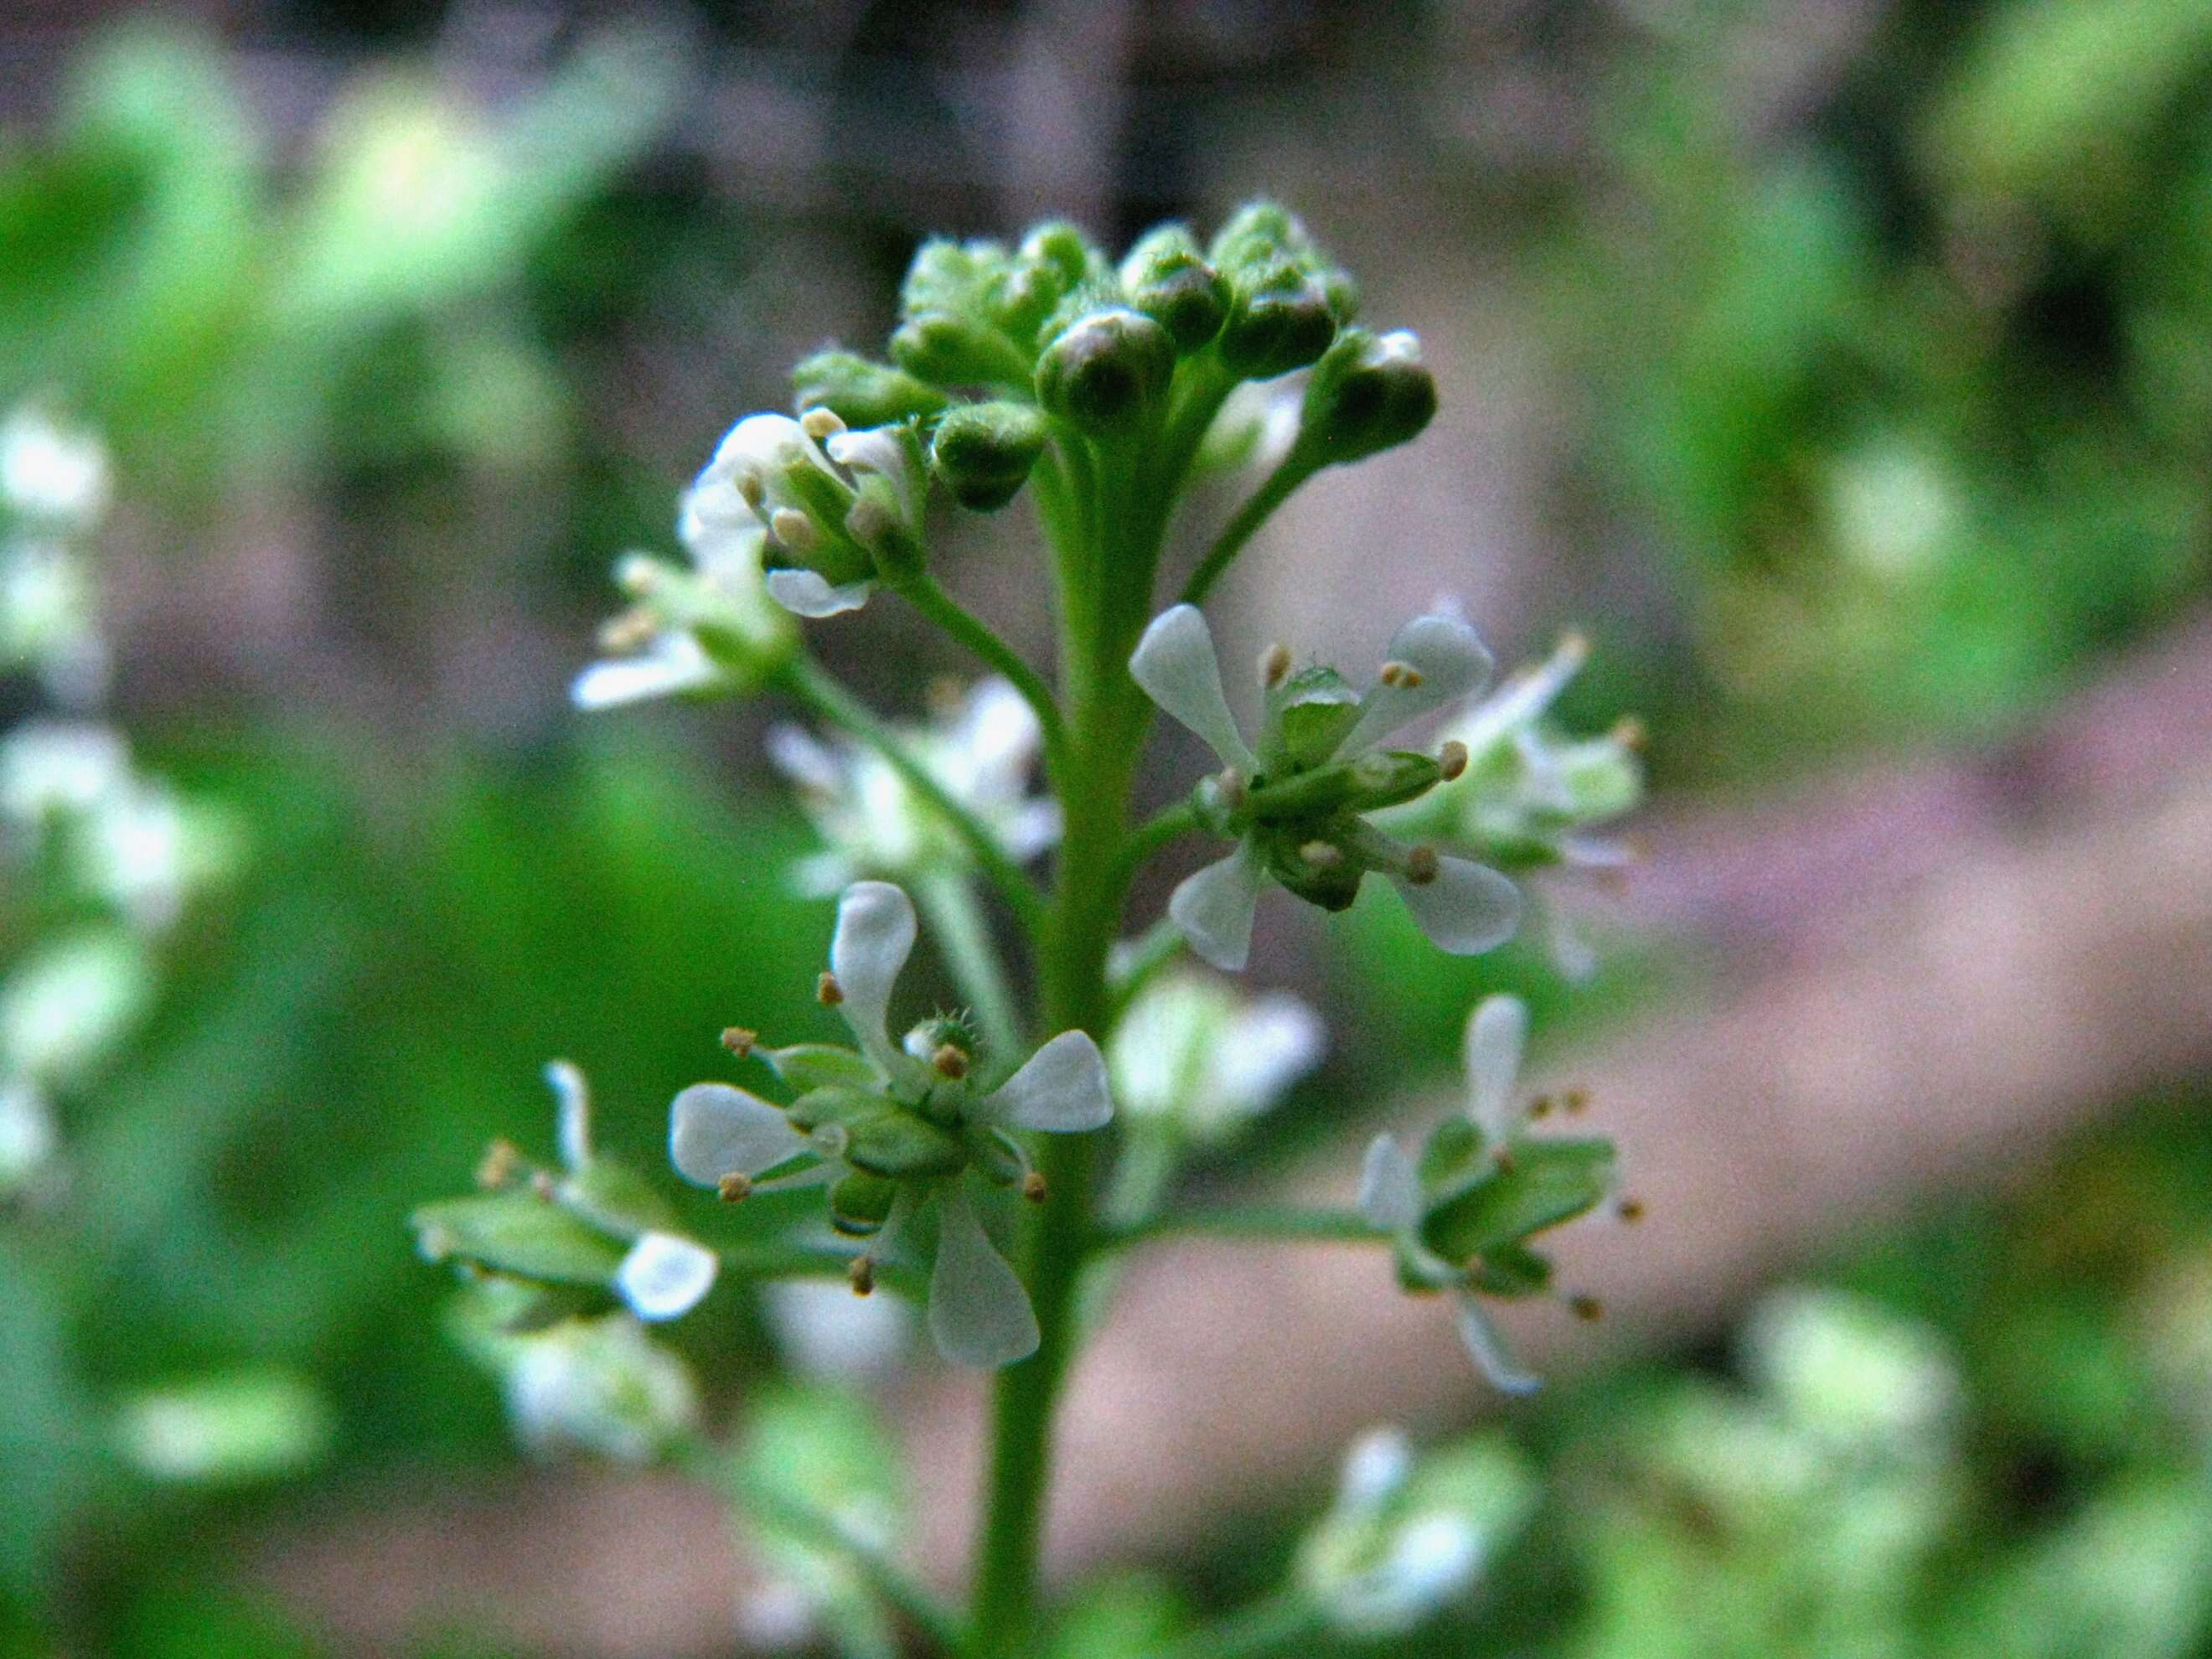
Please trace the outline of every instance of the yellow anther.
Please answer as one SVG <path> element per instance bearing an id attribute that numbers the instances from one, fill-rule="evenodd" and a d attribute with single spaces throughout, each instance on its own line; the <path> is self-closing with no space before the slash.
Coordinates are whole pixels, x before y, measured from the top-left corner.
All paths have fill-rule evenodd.
<path id="1" fill-rule="evenodd" d="M 1288 647 L 1279 641 L 1267 647 L 1258 659 L 1258 675 L 1263 687 L 1271 690 L 1279 687 L 1289 675 L 1292 661 L 1291 654 Z"/>
<path id="2" fill-rule="evenodd" d="M 809 437 L 818 442 L 847 430 L 846 423 L 833 410 L 819 406 L 807 410 L 800 417 L 799 424 Z"/>
<path id="3" fill-rule="evenodd" d="M 733 1056 L 739 1059 L 746 1058 L 752 1053 L 758 1042 L 758 1034 L 751 1030 L 733 1025 L 724 1029 L 719 1038 L 723 1047 Z"/>
<path id="4" fill-rule="evenodd" d="M 848 1266 L 848 1277 L 854 1294 L 862 1297 L 869 1296 L 875 1288 L 875 1273 L 873 1258 L 865 1255 L 854 1259 Z"/>
<path id="5" fill-rule="evenodd" d="M 1417 845 L 1408 849 L 1404 872 L 1406 880 L 1415 885 L 1425 885 L 1435 881 L 1440 872 L 1440 859 L 1434 848 L 1425 845 Z"/>
<path id="6" fill-rule="evenodd" d="M 833 974 L 824 970 L 818 978 L 816 994 L 818 1002 L 825 1006 L 836 1007 L 845 1000 L 843 989 Z"/>
<path id="7" fill-rule="evenodd" d="M 1445 781 L 1453 781 L 1464 774 L 1469 763 L 1469 752 L 1465 744 L 1455 740 L 1449 740 L 1441 746 L 1437 757 L 1441 777 Z"/>
<path id="8" fill-rule="evenodd" d="M 725 1203 L 735 1203 L 743 1200 L 751 1194 L 754 1183 L 749 1176 L 741 1172 L 733 1171 L 723 1175 L 717 1182 L 718 1197 Z"/>

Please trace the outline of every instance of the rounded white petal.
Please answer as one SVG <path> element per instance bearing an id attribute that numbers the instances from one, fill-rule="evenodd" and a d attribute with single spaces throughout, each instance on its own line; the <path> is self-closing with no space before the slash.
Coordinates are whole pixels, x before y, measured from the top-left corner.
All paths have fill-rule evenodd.
<path id="1" fill-rule="evenodd" d="M 1232 972 L 1243 969 L 1248 960 L 1255 914 L 1265 877 L 1260 860 L 1248 843 L 1242 843 L 1228 856 L 1194 872 L 1175 889 L 1169 900 L 1168 914 L 1196 954 L 1216 968 Z"/>
<path id="2" fill-rule="evenodd" d="M 859 609 L 864 605 L 872 589 L 872 580 L 864 580 L 835 586 L 816 571 L 793 568 L 767 572 L 764 584 L 770 598 L 791 613 L 805 618 L 822 618 Z"/>
<path id="3" fill-rule="evenodd" d="M 640 1319 L 653 1322 L 677 1318 L 696 1306 L 712 1286 L 720 1263 L 715 1253 L 691 1240 L 665 1232 L 648 1231 L 639 1237 L 617 1268 L 615 1284 L 618 1293 Z"/>
<path id="4" fill-rule="evenodd" d="M 1522 1060 L 1528 1024 L 1527 1007 L 1518 997 L 1498 994 L 1483 1000 L 1470 1014 L 1464 1036 L 1464 1057 L 1468 1091 L 1467 1113 L 1492 1146 L 1509 1141 L 1521 1128 L 1525 1114 L 1516 1104 L 1516 1084 Z"/>
<path id="5" fill-rule="evenodd" d="M 1159 708 L 1206 742 L 1225 763 L 1254 772 L 1258 764 L 1237 727 L 1226 702 L 1213 640 L 1204 616 L 1195 606 L 1185 604 L 1171 607 L 1149 624 L 1128 664 L 1133 678 Z"/>
<path id="6" fill-rule="evenodd" d="M 1364 1431 L 1347 1448 L 1337 1499 L 1339 1507 L 1364 1512 L 1377 1509 L 1403 1488 L 1413 1468 L 1413 1444 L 1403 1429 L 1387 1424 Z"/>
<path id="7" fill-rule="evenodd" d="M 963 769 L 967 787 L 978 799 L 1014 800 L 1021 797 L 1042 744 L 1042 728 L 1034 709 L 1007 679 L 994 675 L 978 682 L 969 691 L 950 734 L 950 758 Z"/>
<path id="8" fill-rule="evenodd" d="M 1486 1379 L 1503 1393 L 1522 1396 L 1535 1392 L 1540 1386 L 1540 1378 L 1517 1367 L 1500 1334 L 1473 1292 L 1462 1292 L 1457 1296 L 1456 1320 L 1461 1340 Z"/>
<path id="9" fill-rule="evenodd" d="M 1400 1148 L 1394 1137 L 1385 1133 L 1371 1141 L 1364 1156 L 1357 1203 L 1361 1214 L 1380 1231 L 1396 1233 L 1412 1230 L 1420 1220 L 1421 1196 L 1418 1172 L 1413 1160 Z"/>
<path id="10" fill-rule="evenodd" d="M 1039 1131 L 1079 1132 L 1100 1128 L 1110 1120 L 1113 1109 L 1103 1058 L 1094 1041 L 1086 1033 L 1070 1030 L 1045 1042 L 1001 1087 L 975 1103 L 975 1112 L 991 1123 Z"/>
<path id="11" fill-rule="evenodd" d="M 915 944 L 916 921 L 913 903 L 901 888 L 882 881 L 862 881 L 848 888 L 840 901 L 829 967 L 843 995 L 840 1011 L 870 1057 L 890 1074 L 899 1070 L 887 1033 L 888 1008 L 895 983 Z"/>
<path id="12" fill-rule="evenodd" d="M 1418 885 L 1398 875 L 1392 878 L 1425 934 L 1439 948 L 1452 954 L 1472 955 L 1492 950 L 1509 940 L 1518 927 L 1523 901 L 1516 885 L 1498 872 L 1467 860 L 1444 856 L 1434 880 Z"/>
<path id="13" fill-rule="evenodd" d="M 1385 659 L 1414 671 L 1407 684 L 1375 685 L 1364 699 L 1361 716 L 1338 749 L 1340 753 L 1354 756 L 1419 717 L 1475 693 L 1488 680 L 1492 660 L 1473 629 L 1462 620 L 1426 614 L 1405 624 L 1391 640 Z"/>
<path id="14" fill-rule="evenodd" d="M 672 1164 L 687 1179 L 702 1186 L 715 1187 L 726 1175 L 757 1176 L 810 1149 L 810 1144 L 773 1104 L 739 1088 L 721 1083 L 700 1083 L 678 1092 L 671 1108 L 670 1153 Z"/>
<path id="15" fill-rule="evenodd" d="M 956 1185 L 945 1198 L 937 1260 L 932 1274 L 927 1315 L 931 1333 L 941 1353 L 957 1364 L 994 1369 L 1022 1358 L 1036 1350 L 1040 1333 L 1026 1292 L 1017 1274 L 989 1241 L 967 1194 Z"/>
<path id="16" fill-rule="evenodd" d="M 801 789 L 826 796 L 837 796 L 846 792 L 845 769 L 833 752 L 804 728 L 785 722 L 769 727 L 763 744 L 769 761 L 785 777 Z"/>
<path id="17" fill-rule="evenodd" d="M 1326 1029 L 1319 1015 L 1291 994 L 1278 992 L 1260 998 L 1236 1015 L 1211 1055 L 1211 1080 L 1217 1093 L 1246 1115 L 1265 1110 L 1289 1087 L 1318 1064 L 1326 1046 Z"/>
<path id="18" fill-rule="evenodd" d="M 580 710 L 592 711 L 706 688 L 718 682 L 722 672 L 690 633 L 668 633 L 657 637 L 645 654 L 595 662 L 579 673 L 570 686 L 571 702 Z"/>
<path id="19" fill-rule="evenodd" d="M 590 1159 L 590 1120 L 588 1088 L 580 1069 L 568 1060 L 557 1060 L 548 1062 L 544 1069 L 544 1079 L 555 1094 L 556 1103 L 556 1141 L 564 1166 L 573 1171 L 580 1170 Z"/>

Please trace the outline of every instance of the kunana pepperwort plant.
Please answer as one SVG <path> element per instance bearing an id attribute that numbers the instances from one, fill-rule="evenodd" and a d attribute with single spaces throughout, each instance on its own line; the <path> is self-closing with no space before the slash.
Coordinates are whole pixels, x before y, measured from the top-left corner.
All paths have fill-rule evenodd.
<path id="1" fill-rule="evenodd" d="M 1356 1209 L 1178 1210 L 1171 1206 L 1180 1161 L 1248 1127 L 1322 1058 L 1321 1020 L 1301 1003 L 1176 964 L 1185 948 L 1226 974 L 1247 968 L 1264 890 L 1338 912 L 1373 874 L 1393 886 L 1436 949 L 1472 956 L 1515 934 L 1531 869 L 1618 862 L 1620 846 L 1590 832 L 1635 803 L 1632 732 L 1569 739 L 1547 717 L 1585 649 L 1577 641 L 1489 696 L 1491 655 L 1448 604 L 1404 623 L 1366 678 L 1280 644 L 1261 655 L 1249 723 L 1235 714 L 1203 607 L 1261 523 L 1308 479 L 1415 438 L 1437 407 L 1416 337 L 1359 326 L 1353 282 L 1287 212 L 1255 204 L 1204 246 L 1180 224 L 1149 231 L 1118 264 L 1070 225 L 1044 223 L 1017 244 L 929 240 L 915 257 L 883 358 L 834 348 L 797 365 L 793 408 L 738 419 L 679 503 L 680 562 L 634 552 L 615 571 L 628 601 L 573 689 L 586 710 L 668 696 L 777 696 L 805 718 L 772 729 L 769 747 L 823 843 L 793 878 L 838 904 L 817 995 L 848 1024 L 852 1044 L 774 1043 L 741 1025 L 721 1036 L 744 1081 L 700 1080 L 674 1095 L 668 1137 L 675 1171 L 725 1200 L 772 1208 L 771 1243 L 713 1249 L 653 1186 L 594 1152 L 580 1075 L 556 1063 L 559 1162 L 540 1169 L 505 1142 L 487 1154 L 476 1193 L 416 1212 L 422 1249 L 470 1275 L 463 1337 L 501 1378 L 531 1443 L 676 1458 L 731 1495 L 781 1559 L 805 1558 L 796 1607 L 853 1652 L 890 1652 L 891 1620 L 928 1650 L 1006 1659 L 1051 1640 L 1037 1571 L 1056 1404 L 1079 1339 L 1115 1286 L 1107 1257 L 1169 1232 L 1333 1239 L 1380 1246 L 1409 1291 L 1449 1293 L 1476 1364 L 1508 1393 L 1534 1386 L 1507 1353 L 1486 1304 L 1550 1291 L 1551 1268 L 1529 1240 L 1613 1199 L 1610 1144 L 1529 1133 L 1537 1107 L 1514 1094 L 1528 1015 L 1511 998 L 1485 1000 L 1469 1023 L 1468 1105 L 1410 1155 L 1385 1135 L 1368 1152 Z M 733 1460 L 706 1439 L 696 1387 L 649 1330 L 741 1284 L 842 1279 L 854 1292 L 915 1297 L 945 1359 L 996 1372 L 973 1595 L 957 1609 L 917 1586 L 897 1558 L 895 1528 L 853 1526 L 806 1479 L 779 1476 L 774 1436 Z M 1279 1595 L 1179 1640 L 1179 1656 L 1291 1650 L 1317 1633 L 1406 1630 L 1474 1582 L 1528 1507 L 1529 1480 L 1503 1448 L 1483 1445 L 1426 1461 L 1387 1432 L 1359 1443 L 1341 1495 Z M 932 530 L 945 507 L 995 514 L 1026 494 L 1047 549 L 1058 648 L 1049 677 L 938 581 Z M 888 601 L 918 611 L 984 671 L 923 722 L 881 717 L 820 666 L 803 628 Z M 1203 738 L 1218 762 L 1164 811 L 1133 823 L 1131 795 L 1157 709 Z M 1192 483 L 1243 465 L 1258 476 L 1179 582 L 1166 569 Z M 1129 915 L 1137 872 L 1181 840 L 1212 843 L 1154 919 Z M 965 1008 L 899 1011 L 901 978 L 925 927 Z M 805 1408 L 809 1444 L 843 1412 Z M 780 1297 L 778 1319 L 819 1303 Z"/>

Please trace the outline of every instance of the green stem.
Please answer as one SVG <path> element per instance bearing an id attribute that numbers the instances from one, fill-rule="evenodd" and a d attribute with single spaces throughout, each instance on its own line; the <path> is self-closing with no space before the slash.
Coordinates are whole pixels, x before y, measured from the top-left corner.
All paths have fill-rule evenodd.
<path id="1" fill-rule="evenodd" d="M 824 720 L 879 754 L 908 786 L 943 814 L 1034 941 L 1042 937 L 1046 920 L 1045 905 L 1033 882 L 1018 867 L 990 832 L 912 756 L 893 731 L 806 657 L 794 657 L 777 675 L 778 686 Z"/>
<path id="2" fill-rule="evenodd" d="M 1322 1614 L 1302 1593 L 1291 1588 L 1275 1594 L 1160 1650 L 1155 1659 L 1258 1659 L 1291 1649 L 1307 1650 L 1324 1623 Z"/>
<path id="3" fill-rule="evenodd" d="M 979 1021 L 993 1074 L 1018 1064 L 1025 1051 L 1022 1023 L 997 950 L 965 881 L 958 876 L 941 873 L 917 881 L 915 893 L 960 994 L 970 1003 Z"/>
<path id="4" fill-rule="evenodd" d="M 1030 705 L 1040 722 L 1048 774 L 1057 778 L 1065 763 L 1066 738 L 1061 712 L 1051 691 L 1039 674 L 986 623 L 960 604 L 925 570 L 901 580 L 896 590 L 926 617 L 949 634 L 983 663 L 1006 678 Z"/>
<path id="5" fill-rule="evenodd" d="M 1129 834 L 1122 844 L 1117 874 L 1125 884 L 1150 857 L 1173 841 L 1201 827 L 1195 806 L 1187 800 L 1164 809 Z"/>
<path id="6" fill-rule="evenodd" d="M 1115 1022 L 1153 977 L 1176 960 L 1183 949 L 1184 940 L 1181 929 L 1164 915 L 1130 945 L 1110 984 Z"/>
<path id="7" fill-rule="evenodd" d="M 1356 1210 L 1276 1205 L 1255 1205 L 1173 1212 L 1097 1231 L 1092 1240 L 1092 1249 L 1098 1253 L 1118 1251 L 1143 1242 L 1173 1236 L 1201 1237 L 1235 1241 L 1375 1243 L 1389 1242 L 1390 1235 L 1377 1229 Z"/>
<path id="8" fill-rule="evenodd" d="M 1279 465 L 1238 509 L 1188 580 L 1182 594 L 1182 602 L 1200 605 L 1261 525 L 1317 469 L 1295 445 Z"/>

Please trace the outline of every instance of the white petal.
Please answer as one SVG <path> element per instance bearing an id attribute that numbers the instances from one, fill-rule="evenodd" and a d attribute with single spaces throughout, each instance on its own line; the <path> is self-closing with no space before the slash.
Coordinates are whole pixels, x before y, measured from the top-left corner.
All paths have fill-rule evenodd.
<path id="1" fill-rule="evenodd" d="M 976 1111 L 988 1122 L 1027 1129 L 1057 1132 L 1080 1132 L 1100 1128 L 1112 1118 L 1112 1106 L 1103 1062 L 1095 1042 L 1085 1033 L 1070 1030 L 1045 1042 L 1000 1088 L 975 1103 Z"/>
<path id="2" fill-rule="evenodd" d="M 1425 935 L 1442 950 L 1453 954 L 1469 955 L 1487 951 L 1511 939 L 1518 926 L 1523 902 L 1518 889 L 1508 878 L 1489 867 L 1458 858 L 1443 857 L 1435 879 L 1418 885 L 1398 875 L 1392 878 Z"/>
<path id="3" fill-rule="evenodd" d="M 1248 843 L 1242 843 L 1230 855 L 1194 872 L 1175 889 L 1167 905 L 1170 915 L 1195 953 L 1209 963 L 1225 971 L 1241 971 L 1248 959 L 1256 902 L 1266 877 L 1259 860 Z"/>
<path id="4" fill-rule="evenodd" d="M 994 676 L 981 680 L 969 690 L 951 735 L 953 756 L 966 771 L 978 796 L 988 799 L 1016 799 L 1020 796 L 1041 746 L 1042 731 L 1034 709 L 1007 679 Z"/>
<path id="5" fill-rule="evenodd" d="M 845 793 L 846 774 L 836 754 L 802 727 L 783 722 L 769 727 L 763 744 L 771 763 L 799 789 L 831 797 Z"/>
<path id="6" fill-rule="evenodd" d="M 1520 1130 L 1526 1113 L 1516 1105 L 1516 1084 L 1522 1060 L 1528 1024 L 1526 1005 L 1517 997 L 1498 994 L 1485 999 L 1472 1011 L 1464 1036 L 1464 1056 L 1468 1092 L 1468 1115 L 1492 1147 L 1510 1140 Z"/>
<path id="7" fill-rule="evenodd" d="M 1160 708 L 1205 740 L 1224 763 L 1253 772 L 1258 766 L 1227 705 L 1213 641 L 1204 617 L 1196 607 L 1185 604 L 1170 608 L 1148 626 L 1128 664 L 1133 678 Z"/>
<path id="8" fill-rule="evenodd" d="M 999 838 L 1008 855 L 1018 863 L 1029 861 L 1056 844 L 1060 838 L 1064 823 L 1059 802 L 1042 799 L 1024 804 L 998 825 Z"/>
<path id="9" fill-rule="evenodd" d="M 1362 1512 L 1376 1510 L 1403 1488 L 1414 1467 L 1412 1443 L 1403 1430 L 1386 1424 L 1363 1431 L 1348 1447 L 1340 1483 L 1337 1504 L 1340 1508 Z"/>
<path id="10" fill-rule="evenodd" d="M 1498 740 L 1537 720 L 1569 684 L 1589 655 L 1589 642 L 1577 634 L 1565 638 L 1544 663 L 1517 673 L 1486 702 L 1474 710 L 1462 729 L 1455 732 L 1478 760 Z"/>
<path id="11" fill-rule="evenodd" d="M 809 1144 L 776 1107 L 742 1089 L 721 1083 L 700 1083 L 684 1089 L 675 1097 L 671 1108 L 670 1153 L 672 1164 L 685 1178 L 702 1186 L 714 1187 L 726 1175 L 757 1176 L 810 1149 Z"/>
<path id="12" fill-rule="evenodd" d="M 1499 1390 L 1509 1395 L 1525 1395 L 1540 1388 L 1540 1378 L 1519 1368 L 1514 1362 L 1502 1336 L 1475 1296 L 1468 1291 L 1457 1296 L 1457 1327 L 1463 1344 L 1486 1379 Z"/>
<path id="13" fill-rule="evenodd" d="M 624 1257 L 616 1273 L 616 1289 L 640 1319 L 659 1322 L 678 1317 L 692 1309 L 707 1293 L 718 1273 L 720 1261 L 715 1253 L 689 1239 L 665 1232 L 648 1231 L 641 1236 Z"/>
<path id="14" fill-rule="evenodd" d="M 1420 1220 L 1421 1198 L 1418 1172 L 1413 1161 L 1399 1146 L 1391 1134 L 1378 1135 L 1370 1145 L 1363 1163 L 1358 1206 L 1362 1215 L 1380 1231 L 1402 1233 L 1414 1227 Z"/>
<path id="15" fill-rule="evenodd" d="M 1473 695 L 1488 680 L 1492 660 L 1472 628 L 1462 621 L 1427 614 L 1407 623 L 1391 640 L 1385 659 L 1414 670 L 1413 683 L 1392 685 L 1378 683 L 1364 699 L 1361 717 L 1338 749 L 1345 756 L 1355 756 L 1422 715 Z"/>
<path id="16" fill-rule="evenodd" d="M 564 1166 L 572 1171 L 580 1171 L 590 1159 L 590 1127 L 588 1089 L 580 1070 L 569 1061 L 557 1060 L 547 1063 L 543 1073 L 556 1099 L 556 1141 Z"/>
<path id="17" fill-rule="evenodd" d="M 793 568 L 769 571 L 764 581 L 769 596 L 789 612 L 805 618 L 822 618 L 855 610 L 863 606 L 873 588 L 872 580 L 864 580 L 835 586 L 818 573 L 807 569 Z"/>
<path id="18" fill-rule="evenodd" d="M 887 1014 L 894 985 L 916 942 L 916 921 L 913 904 L 901 888 L 882 881 L 862 881 L 848 889 L 840 902 L 830 959 L 830 970 L 844 998 L 840 1010 L 865 1051 L 889 1075 L 900 1070 L 887 1035 Z"/>
<path id="19" fill-rule="evenodd" d="M 967 1194 L 956 1184 L 944 1200 L 939 1243 L 929 1292 L 928 1324 L 940 1352 L 957 1364 L 994 1369 L 1021 1359 L 1036 1350 L 1039 1329 L 1026 1292 L 1017 1274 L 989 1241 Z"/>
<path id="20" fill-rule="evenodd" d="M 1318 1063 L 1325 1047 L 1326 1029 L 1319 1015 L 1295 997 L 1279 993 L 1261 997 L 1236 1016 L 1210 1057 L 1215 1090 L 1248 1112 L 1261 1112 Z"/>
<path id="21" fill-rule="evenodd" d="M 721 671 L 689 633 L 670 633 L 657 637 L 645 654 L 596 662 L 580 672 L 570 686 L 571 702 L 579 709 L 592 711 L 713 686 L 721 678 Z"/>

